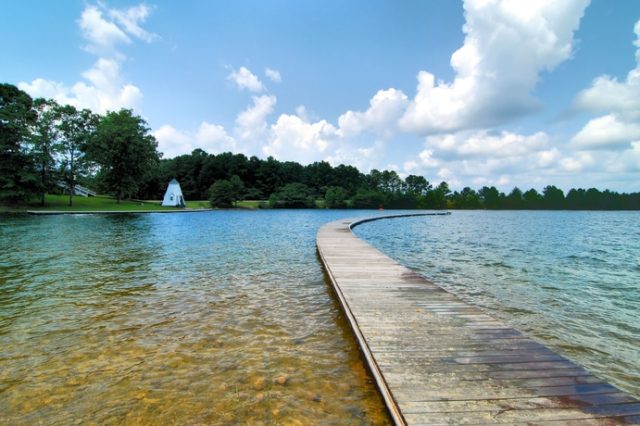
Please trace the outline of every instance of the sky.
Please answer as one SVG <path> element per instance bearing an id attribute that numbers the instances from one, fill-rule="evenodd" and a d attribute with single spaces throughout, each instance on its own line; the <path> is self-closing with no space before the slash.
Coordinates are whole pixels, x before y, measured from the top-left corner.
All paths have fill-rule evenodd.
<path id="1" fill-rule="evenodd" d="M 25 0 L 1 3 L 0 36 L 5 41 L 0 59 L 0 81 L 14 84 L 34 97 L 43 97 L 99 112 L 130 108 L 146 120 L 166 159 L 200 148 L 212 154 L 229 151 L 305 164 L 323 159 L 334 165 L 351 163 L 365 173 L 374 168 L 424 176 L 431 182 L 447 181 L 451 188 L 495 186 L 502 190 L 537 188 L 552 184 L 564 189 L 578 187 L 640 192 L 640 2 L 635 0 L 504 0 L 310 1 L 151 1 L 64 1 Z"/>

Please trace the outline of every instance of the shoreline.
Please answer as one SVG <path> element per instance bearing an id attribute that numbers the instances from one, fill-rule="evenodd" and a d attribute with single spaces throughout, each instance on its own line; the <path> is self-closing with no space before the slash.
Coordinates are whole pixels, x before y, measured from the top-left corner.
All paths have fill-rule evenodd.
<path id="1" fill-rule="evenodd" d="M 31 215 L 43 216 L 48 215 L 70 215 L 77 214 L 81 215 L 100 214 L 134 214 L 157 213 L 167 214 L 168 213 L 186 213 L 207 212 L 215 210 L 213 209 L 175 209 L 171 210 L 80 210 L 76 211 L 70 210 L 67 211 L 63 210 L 27 210 L 23 212 L 15 212 L 18 213 L 25 213 Z"/>

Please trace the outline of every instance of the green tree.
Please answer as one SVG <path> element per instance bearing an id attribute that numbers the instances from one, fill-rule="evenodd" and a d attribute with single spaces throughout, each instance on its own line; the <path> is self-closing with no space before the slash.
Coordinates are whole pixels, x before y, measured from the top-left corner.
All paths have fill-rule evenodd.
<path id="1" fill-rule="evenodd" d="M 523 194 L 524 204 L 525 202 L 525 208 L 530 209 L 536 209 L 540 208 L 542 201 L 542 196 L 534 189 L 530 189 Z"/>
<path id="2" fill-rule="evenodd" d="M 522 209 L 524 206 L 524 200 L 522 191 L 518 187 L 514 187 L 510 194 L 504 199 L 506 209 Z"/>
<path id="3" fill-rule="evenodd" d="M 278 191 L 271 195 L 269 201 L 270 206 L 276 208 L 310 208 L 315 207 L 315 201 L 312 189 L 301 183 L 291 183 L 284 186 Z"/>
<path id="4" fill-rule="evenodd" d="M 379 189 L 386 193 L 396 193 L 402 191 L 404 183 L 397 173 L 398 172 L 392 171 L 384 170 L 380 175 Z"/>
<path id="5" fill-rule="evenodd" d="M 456 192 L 451 196 L 454 208 L 465 209 L 476 209 L 480 207 L 480 198 L 477 192 L 469 187 L 465 187 L 460 193 Z"/>
<path id="6" fill-rule="evenodd" d="M 356 194 L 353 198 L 353 206 L 356 208 L 373 209 L 382 208 L 384 207 L 385 197 L 383 193 L 378 190 L 372 189 L 367 189 L 363 188 L 363 189 L 358 190 Z"/>
<path id="7" fill-rule="evenodd" d="M 39 175 L 39 180 L 40 202 L 43 207 L 45 203 L 45 194 L 53 189 L 56 183 L 57 177 L 55 171 L 56 160 L 55 156 L 61 149 L 59 141 L 59 105 L 53 100 L 48 100 L 39 98 L 34 101 L 34 109 L 37 115 L 36 121 L 30 136 L 31 150 Z"/>
<path id="8" fill-rule="evenodd" d="M 27 150 L 27 143 L 30 133 L 30 128 L 36 123 L 36 114 L 32 107 L 34 102 L 27 93 L 10 84 L 0 84 L 0 200 L 14 202 L 28 199 L 38 192 L 38 181 L 32 157 Z"/>
<path id="9" fill-rule="evenodd" d="M 480 198 L 485 209 L 498 209 L 500 206 L 500 193 L 497 188 L 493 186 L 491 187 L 484 186 L 479 192 Z"/>
<path id="10" fill-rule="evenodd" d="M 235 201 L 236 193 L 233 185 L 230 181 L 223 179 L 217 181 L 211 186 L 209 191 L 210 195 L 210 202 L 212 207 L 216 207 L 227 208 L 232 206 Z"/>
<path id="11" fill-rule="evenodd" d="M 406 190 L 411 194 L 418 195 L 425 195 L 428 190 L 432 189 L 432 185 L 422 176 L 410 175 L 405 179 Z"/>
<path id="12" fill-rule="evenodd" d="M 89 163 L 85 157 L 85 154 L 89 146 L 89 141 L 95 131 L 98 120 L 98 116 L 94 114 L 88 109 L 79 110 L 72 106 L 68 105 L 57 107 L 56 112 L 59 119 L 57 128 L 60 136 L 60 151 L 61 155 L 60 170 L 69 194 L 69 207 L 73 202 L 73 197 L 78 176 L 88 171 Z"/>
<path id="13" fill-rule="evenodd" d="M 125 197 L 130 197 L 137 192 L 139 185 L 149 177 L 150 171 L 156 167 L 159 160 L 159 155 L 155 138 L 150 134 L 146 122 L 140 117 L 133 114 L 131 110 L 121 109 L 120 111 L 107 113 L 99 122 L 89 151 L 91 158 L 99 164 L 101 180 L 108 191 L 115 195 L 118 203 Z"/>
<path id="14" fill-rule="evenodd" d="M 345 188 L 338 186 L 332 186 L 327 189 L 325 193 L 325 202 L 326 208 L 333 209 L 347 208 L 347 200 L 348 194 Z"/>
<path id="15" fill-rule="evenodd" d="M 447 209 L 447 198 L 451 192 L 449 188 L 447 183 L 443 181 L 436 187 L 429 191 L 426 196 L 426 200 L 427 208 L 438 209 Z"/>
<path id="16" fill-rule="evenodd" d="M 231 183 L 233 191 L 233 202 L 235 206 L 238 200 L 240 200 L 243 198 L 245 191 L 245 187 L 243 182 L 238 175 L 233 175 L 229 181 Z"/>
<path id="17" fill-rule="evenodd" d="M 559 209 L 563 208 L 565 198 L 562 190 L 552 185 L 548 185 L 543 190 L 543 204 L 546 209 Z"/>

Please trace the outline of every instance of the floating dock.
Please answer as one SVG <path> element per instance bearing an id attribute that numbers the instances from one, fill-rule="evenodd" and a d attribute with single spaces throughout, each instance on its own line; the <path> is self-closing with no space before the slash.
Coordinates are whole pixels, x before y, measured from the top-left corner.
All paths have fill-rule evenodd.
<path id="1" fill-rule="evenodd" d="M 354 235 L 350 230 L 360 223 L 399 216 L 383 216 L 357 220 L 340 220 L 324 225 L 317 234 L 317 247 L 333 287 L 392 418 L 397 425 L 503 424 L 552 425 L 599 425 L 640 424 L 640 401 L 596 377 L 578 365 L 518 332 L 396 262 Z"/>

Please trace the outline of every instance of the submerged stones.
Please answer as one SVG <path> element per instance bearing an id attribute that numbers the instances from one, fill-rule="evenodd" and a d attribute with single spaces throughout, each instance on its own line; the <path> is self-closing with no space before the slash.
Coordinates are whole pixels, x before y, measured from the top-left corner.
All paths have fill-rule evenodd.
<path id="1" fill-rule="evenodd" d="M 252 380 L 252 387 L 256 390 L 260 391 L 265 389 L 266 385 L 266 380 L 264 377 L 260 376 L 261 377 L 257 377 Z"/>
<path id="2" fill-rule="evenodd" d="M 274 383 L 279 385 L 284 386 L 288 383 L 289 379 L 286 375 L 279 375 L 274 379 Z"/>

